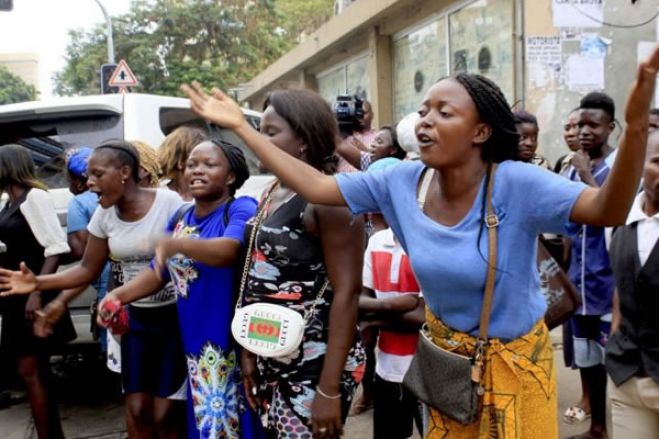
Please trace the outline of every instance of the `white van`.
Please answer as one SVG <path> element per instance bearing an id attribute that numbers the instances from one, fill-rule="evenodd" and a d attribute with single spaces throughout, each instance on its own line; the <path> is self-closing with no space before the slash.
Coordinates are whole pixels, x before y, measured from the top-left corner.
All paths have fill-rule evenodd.
<path id="1" fill-rule="evenodd" d="M 19 144 L 29 149 L 38 169 L 38 175 L 47 183 L 63 227 L 65 227 L 68 202 L 72 196 L 68 190 L 65 166 L 65 152 L 70 148 L 85 146 L 93 147 L 108 139 L 138 140 L 157 148 L 168 133 L 183 124 L 194 124 L 205 126 L 205 122 L 189 109 L 189 99 L 142 94 L 110 94 L 45 100 L 0 106 L 0 145 Z M 269 175 L 262 174 L 257 160 L 238 137 L 230 131 L 213 127 L 214 133 L 244 150 L 252 176 L 238 193 L 258 197 L 273 178 Z M 90 338 L 89 306 L 96 294 L 89 290 L 69 305 L 78 335 L 77 343 L 88 342 Z M 251 125 L 258 129 L 261 113 L 245 109 L 244 114 Z"/>

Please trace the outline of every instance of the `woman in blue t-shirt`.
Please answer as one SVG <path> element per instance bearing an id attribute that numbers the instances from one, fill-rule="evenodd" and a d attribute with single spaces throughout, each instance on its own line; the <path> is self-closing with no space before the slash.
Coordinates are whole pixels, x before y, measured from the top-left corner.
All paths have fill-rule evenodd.
<path id="1" fill-rule="evenodd" d="M 152 267 L 144 270 L 132 281 L 109 293 L 99 309 L 104 310 L 106 303 L 127 304 L 151 294 L 165 282 L 172 281 L 178 296 L 177 304 L 183 344 L 188 366 L 188 437 L 229 438 L 247 438 L 260 437 L 259 418 L 243 403 L 239 361 L 230 330 L 234 299 L 234 265 L 242 247 L 245 222 L 254 215 L 257 201 L 250 197 L 233 197 L 249 176 L 249 170 L 241 150 L 228 143 L 213 140 L 202 142 L 192 150 L 186 163 L 184 178 L 195 201 L 194 205 L 183 206 L 170 220 L 167 231 L 172 237 L 161 239 L 156 247 L 156 257 Z M 107 325 L 112 316 L 98 314 L 101 325 Z"/>
<path id="2" fill-rule="evenodd" d="M 428 305 L 427 319 L 435 344 L 469 355 L 478 330 L 487 266 L 487 235 L 483 224 L 485 201 L 484 190 L 490 178 L 491 163 L 497 163 L 492 204 L 500 222 L 496 281 L 486 355 L 485 392 L 479 420 L 465 426 L 431 409 L 425 437 L 480 437 L 493 432 L 500 437 L 557 438 L 555 374 L 550 341 L 543 319 L 546 305 L 540 291 L 536 264 L 537 235 L 544 232 L 562 233 L 568 221 L 596 225 L 623 224 L 638 187 L 647 135 L 648 113 L 659 65 L 659 46 L 647 62 L 641 65 L 626 111 L 627 127 L 621 139 L 618 157 L 608 181 L 600 188 L 588 188 L 531 165 L 517 162 L 517 135 L 511 110 L 498 86 L 480 75 L 462 74 L 442 79 L 429 89 L 419 109 L 420 118 L 415 127 L 422 161 L 405 163 L 380 172 L 325 175 L 273 146 L 269 140 L 249 127 L 236 103 L 215 88 L 209 97 L 198 84 L 183 87 L 195 112 L 218 125 L 235 131 L 274 174 L 312 203 L 349 206 L 354 214 L 381 211 L 409 256 Z M 416 203 L 419 183 L 427 172 L 434 173 L 422 208 Z"/>

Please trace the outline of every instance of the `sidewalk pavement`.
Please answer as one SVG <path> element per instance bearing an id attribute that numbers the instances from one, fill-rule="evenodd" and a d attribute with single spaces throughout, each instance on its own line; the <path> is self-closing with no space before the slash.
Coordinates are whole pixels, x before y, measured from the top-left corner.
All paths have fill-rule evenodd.
<path id="1" fill-rule="evenodd" d="M 69 397 L 60 405 L 62 422 L 65 434 L 68 439 L 86 439 L 90 438 L 107 439 L 121 439 L 126 438 L 123 409 L 121 398 L 114 398 L 110 401 L 95 401 L 79 397 L 73 398 Z M 561 438 L 584 432 L 588 429 L 589 421 L 574 425 L 567 425 L 562 422 L 562 415 L 568 406 L 574 404 L 580 398 L 581 388 L 578 372 L 563 367 L 561 333 L 559 328 L 551 333 L 555 349 L 555 363 L 557 370 L 559 402 L 558 417 Z M 36 439 L 28 404 L 23 403 L 0 411 L 0 439 Z M 358 416 L 348 418 L 345 429 L 345 438 L 368 439 L 372 438 L 372 409 Z M 90 384 L 86 382 L 81 386 L 86 387 L 85 392 L 95 392 L 93 380 Z M 63 396 L 67 394 L 67 389 L 62 389 Z"/>

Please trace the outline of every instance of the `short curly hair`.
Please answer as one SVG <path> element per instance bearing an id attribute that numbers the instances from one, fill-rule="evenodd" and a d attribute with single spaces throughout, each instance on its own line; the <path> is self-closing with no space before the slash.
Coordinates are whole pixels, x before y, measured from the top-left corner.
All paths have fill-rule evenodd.
<path id="1" fill-rule="evenodd" d="M 182 125 L 173 130 L 164 140 L 158 149 L 158 162 L 163 176 L 170 179 L 174 178 L 181 164 L 185 164 L 190 153 L 195 146 L 209 139 L 207 131 L 197 126 L 186 125 Z"/>
<path id="2" fill-rule="evenodd" d="M 149 182 L 151 187 L 158 187 L 161 172 L 157 154 L 155 150 L 151 146 L 144 142 L 136 140 L 131 140 L 130 142 L 138 151 L 140 163 L 140 167 L 148 173 L 149 177 Z"/>

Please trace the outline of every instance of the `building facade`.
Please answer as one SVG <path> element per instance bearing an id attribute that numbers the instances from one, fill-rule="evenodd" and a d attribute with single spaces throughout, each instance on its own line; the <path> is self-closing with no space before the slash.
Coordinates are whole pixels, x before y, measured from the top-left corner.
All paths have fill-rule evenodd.
<path id="1" fill-rule="evenodd" d="M 356 0 L 300 44 L 242 87 L 240 98 L 253 108 L 260 109 L 269 91 L 279 87 L 302 86 L 316 90 L 330 102 L 339 94 L 357 94 L 368 98 L 373 105 L 375 116 L 374 126 L 393 123 L 408 113 L 416 110 L 428 88 L 441 77 L 462 71 L 482 74 L 494 80 L 503 90 L 511 106 L 535 113 L 540 121 L 540 151 L 554 160 L 565 152 L 562 129 L 566 116 L 578 103 L 582 95 L 593 90 L 604 90 L 613 97 L 619 109 L 617 118 L 623 121 L 622 112 L 625 97 L 635 76 L 637 64 L 659 38 L 659 5 L 654 1 L 642 1 L 632 5 L 628 0 Z"/>
<path id="2" fill-rule="evenodd" d="M 39 81 L 38 72 L 39 58 L 37 54 L 33 53 L 4 53 L 0 55 L 0 66 L 6 67 L 8 71 L 19 77 L 24 81 L 39 90 Z"/>

